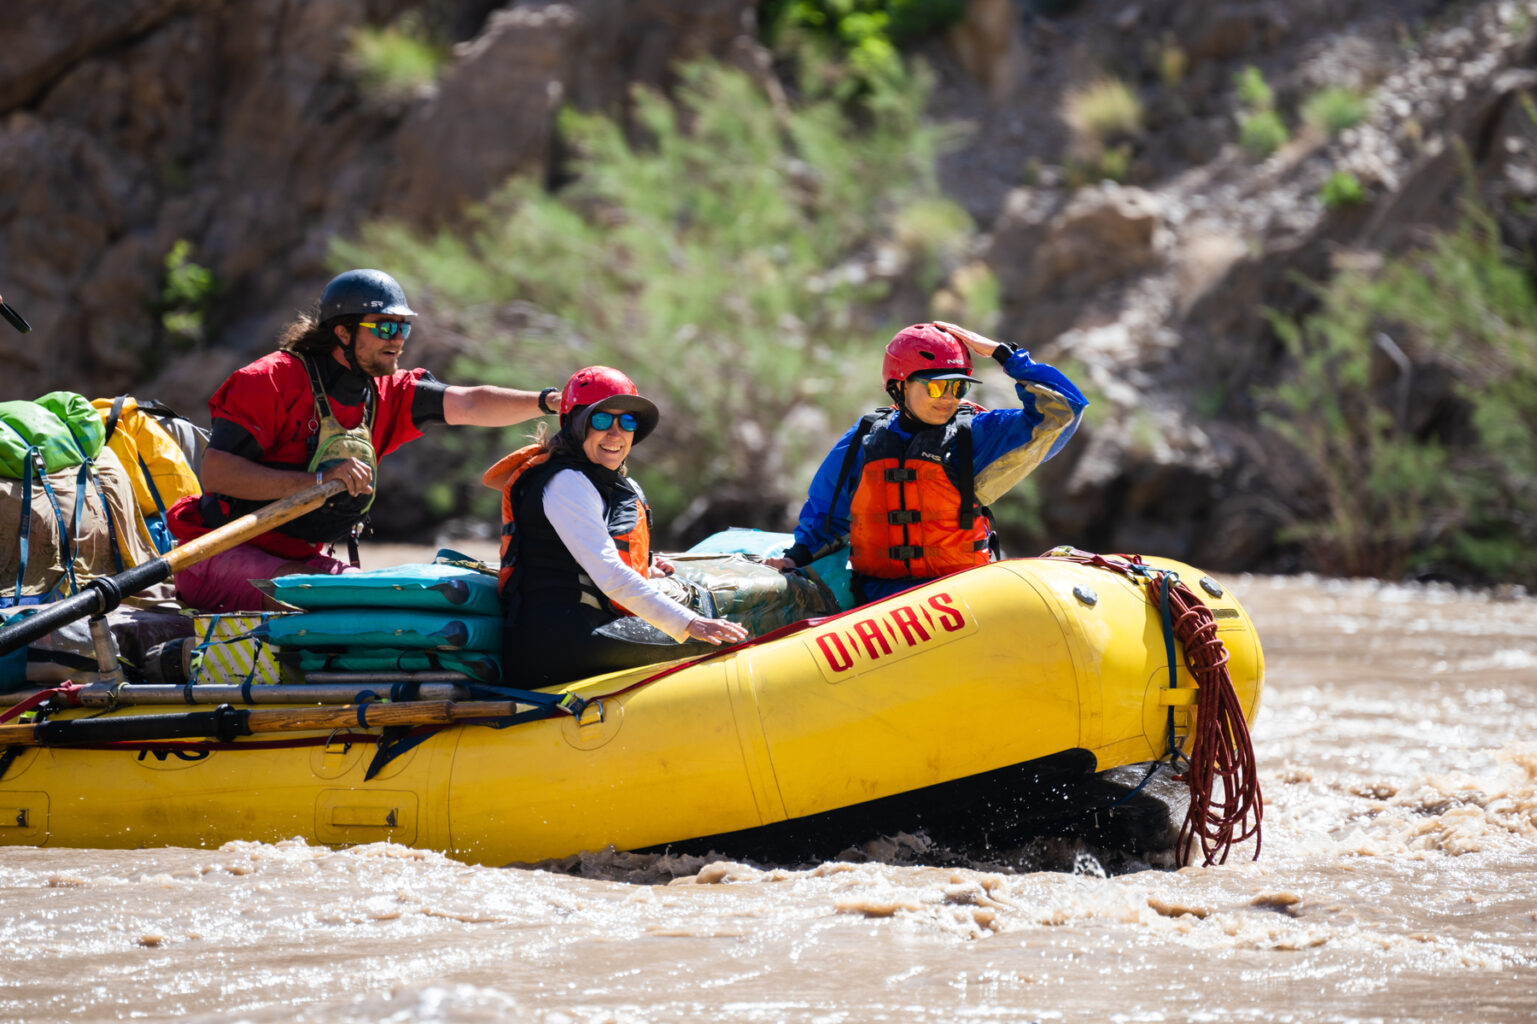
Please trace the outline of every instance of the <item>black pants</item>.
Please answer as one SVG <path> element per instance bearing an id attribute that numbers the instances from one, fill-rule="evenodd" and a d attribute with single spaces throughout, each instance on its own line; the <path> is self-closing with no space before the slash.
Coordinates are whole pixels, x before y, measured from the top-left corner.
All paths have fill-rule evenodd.
<path id="1" fill-rule="evenodd" d="M 609 672 L 704 654 L 720 648 L 706 642 L 691 640 L 680 643 L 637 617 L 618 617 L 590 606 L 537 604 L 525 600 L 514 618 L 504 621 L 502 641 L 504 683 L 528 689 L 548 686 Z"/>

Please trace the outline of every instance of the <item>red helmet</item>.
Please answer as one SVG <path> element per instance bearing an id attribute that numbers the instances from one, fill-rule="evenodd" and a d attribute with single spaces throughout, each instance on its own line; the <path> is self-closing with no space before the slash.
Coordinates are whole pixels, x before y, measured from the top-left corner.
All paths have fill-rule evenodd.
<path id="1" fill-rule="evenodd" d="M 561 392 L 560 419 L 563 428 L 574 412 L 576 419 L 571 425 L 572 432 L 579 438 L 585 435 L 588 416 L 599 407 L 635 413 L 640 421 L 634 439 L 638 443 L 656 427 L 660 414 L 653 403 L 639 395 L 635 384 L 624 373 L 607 366 L 591 366 L 579 370 L 569 378 Z"/>
<path id="2" fill-rule="evenodd" d="M 915 376 L 930 379 L 979 381 L 971 375 L 972 363 L 970 350 L 959 340 L 930 322 L 910 326 L 897 333 L 886 347 L 882 371 L 885 382 L 901 382 Z"/>

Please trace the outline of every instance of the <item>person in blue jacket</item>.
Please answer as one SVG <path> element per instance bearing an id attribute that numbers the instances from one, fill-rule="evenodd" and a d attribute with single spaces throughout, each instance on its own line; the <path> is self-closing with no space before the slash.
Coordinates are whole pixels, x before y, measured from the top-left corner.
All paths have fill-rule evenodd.
<path id="1" fill-rule="evenodd" d="M 862 603 L 877 600 L 918 583 L 995 560 L 1000 555 L 987 506 L 1061 449 L 1077 429 L 1088 400 L 1066 376 L 1051 366 L 1033 361 L 1026 351 L 945 322 L 916 324 L 898 332 L 885 349 L 883 376 L 892 405 L 865 416 L 844 434 L 818 468 L 799 518 L 793 547 L 765 564 L 788 571 L 849 543 L 856 598 Z M 1021 408 L 986 410 L 963 399 L 978 379 L 972 375 L 972 353 L 995 359 L 1014 380 Z"/>

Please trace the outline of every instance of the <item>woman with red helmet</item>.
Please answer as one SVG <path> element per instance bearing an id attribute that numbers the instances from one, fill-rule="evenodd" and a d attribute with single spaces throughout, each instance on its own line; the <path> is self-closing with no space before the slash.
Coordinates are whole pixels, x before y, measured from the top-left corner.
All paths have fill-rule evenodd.
<path id="1" fill-rule="evenodd" d="M 1034 362 L 1027 352 L 945 322 L 915 324 L 897 333 L 885 349 L 883 380 L 893 404 L 864 417 L 844 434 L 817 471 L 795 532 L 795 545 L 768 565 L 787 570 L 805 564 L 848 541 L 856 596 L 861 602 L 879 599 L 922 581 L 983 564 L 999 556 L 987 506 L 1061 448 L 1077 428 L 1087 401 L 1076 386 L 1054 367 Z M 972 376 L 972 354 L 994 358 L 1014 380 L 1021 408 L 988 411 L 963 399 L 978 378 Z"/>
<path id="2" fill-rule="evenodd" d="M 503 672 L 507 683 L 529 687 L 547 686 L 604 672 L 697 655 L 716 645 L 746 640 L 748 631 L 736 623 L 701 616 L 664 594 L 651 580 L 671 574 L 672 566 L 650 552 L 651 514 L 639 485 L 627 476 L 626 465 L 632 446 L 654 431 L 660 413 L 625 374 L 609 367 L 593 366 L 574 373 L 561 392 L 560 431 L 508 456 L 486 473 L 484 481 L 502 492 L 502 568 L 499 578 L 503 604 Z"/>

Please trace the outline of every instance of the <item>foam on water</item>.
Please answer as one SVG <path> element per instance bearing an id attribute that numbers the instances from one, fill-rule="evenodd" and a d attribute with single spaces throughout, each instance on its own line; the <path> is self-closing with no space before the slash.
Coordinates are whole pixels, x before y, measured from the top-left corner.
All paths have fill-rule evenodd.
<path id="1" fill-rule="evenodd" d="M 1253 730 L 1267 804 L 1262 857 L 1241 846 L 1225 866 L 1173 868 L 1062 839 L 1015 850 L 941 850 L 921 834 L 873 837 L 828 864 L 758 864 L 723 858 L 600 851 L 534 868 L 483 868 L 388 844 L 334 851 L 301 843 L 232 843 L 216 850 L 97 851 L 14 849 L 0 851 L 0 940 L 12 954 L 0 982 L 0 1019 L 93 1021 L 130 1018 L 238 1021 L 829 1022 L 1529 1020 L 1537 985 L 1537 723 L 1537 670 L 1518 653 L 1537 649 L 1537 603 L 1424 587 L 1252 579 L 1233 585 L 1257 620 L 1269 662 L 1265 709 Z M 1179 785 L 1156 776 L 1148 790 L 1176 799 Z"/>

